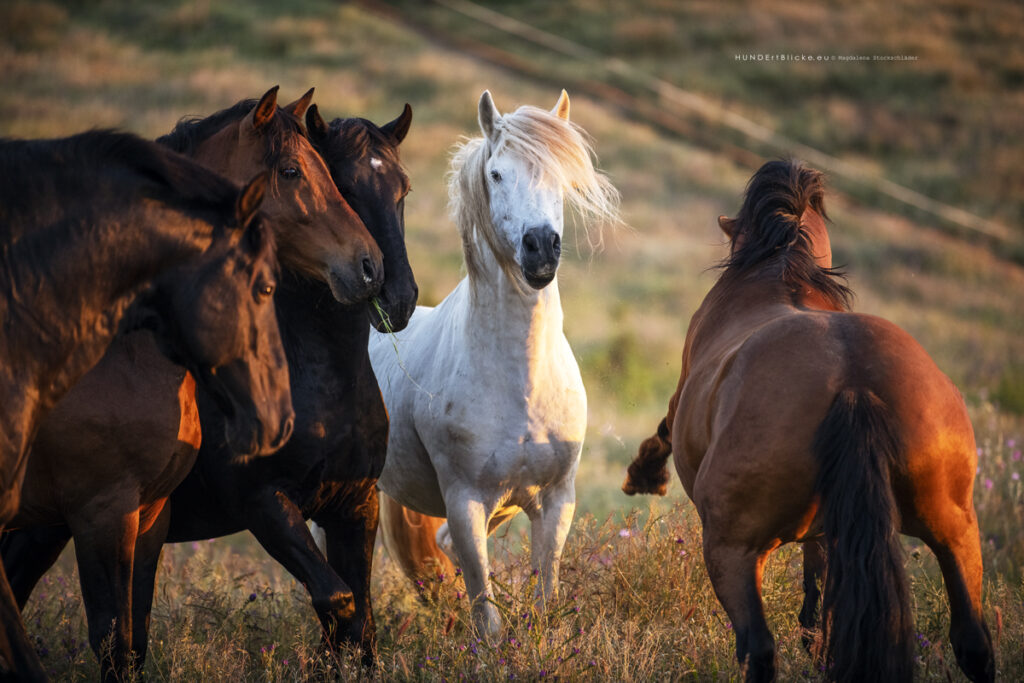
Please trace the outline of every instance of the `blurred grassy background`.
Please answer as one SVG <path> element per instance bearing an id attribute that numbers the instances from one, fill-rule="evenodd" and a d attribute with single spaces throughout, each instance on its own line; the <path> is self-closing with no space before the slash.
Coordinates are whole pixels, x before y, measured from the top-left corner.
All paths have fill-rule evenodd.
<path id="1" fill-rule="evenodd" d="M 316 85 L 316 99 L 325 117 L 360 115 L 381 122 L 397 117 L 406 101 L 414 107 L 413 127 L 401 151 L 415 189 L 406 204 L 409 252 L 425 304 L 436 304 L 462 276 L 459 240 L 447 216 L 444 183 L 448 148 L 462 135 L 476 134 L 476 99 L 488 87 L 503 111 L 525 103 L 552 106 L 563 84 L 571 90 L 573 118 L 593 135 L 602 166 L 622 192 L 624 217 L 631 227 L 607 233 L 605 251 L 569 250 L 560 273 L 567 335 L 578 355 L 590 399 L 590 427 L 578 478 L 579 512 L 620 520 L 648 503 L 619 493 L 624 466 L 657 423 L 678 378 L 679 356 L 688 319 L 716 277 L 709 268 L 726 254 L 715 217 L 737 211 L 746 180 L 773 149 L 686 111 L 673 111 L 672 126 L 658 118 L 658 100 L 608 66 L 615 62 L 568 58 L 432 2 L 342 3 L 318 0 L 228 2 L 173 0 L 158 3 L 6 0 L 0 4 L 0 136 L 56 137 L 95 127 L 119 127 L 152 137 L 168 132 L 182 115 L 207 114 L 280 83 L 285 101 Z M 888 317 L 911 332 L 961 388 L 971 408 L 982 451 L 978 498 L 990 569 L 1019 586 L 1024 550 L 1019 444 L 1024 438 L 1024 185 L 1024 5 L 994 0 L 981 8 L 966 0 L 839 3 L 690 2 L 585 0 L 514 0 L 489 6 L 610 59 L 618 59 L 790 138 L 1005 227 L 1005 240 L 984 239 L 866 188 L 834 177 L 829 207 L 836 263 L 846 264 L 859 310 Z M 742 62 L 736 54 L 917 55 L 908 62 Z M 673 483 L 667 505 L 684 499 L 681 487 Z"/>

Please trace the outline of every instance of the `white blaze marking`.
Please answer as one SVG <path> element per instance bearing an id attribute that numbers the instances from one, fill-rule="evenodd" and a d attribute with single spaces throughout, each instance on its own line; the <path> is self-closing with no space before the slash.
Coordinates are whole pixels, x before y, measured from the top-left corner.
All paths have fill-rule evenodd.
<path id="1" fill-rule="evenodd" d="M 383 162 L 379 159 L 375 158 L 371 158 L 370 163 L 371 167 L 380 172 L 383 166 Z"/>

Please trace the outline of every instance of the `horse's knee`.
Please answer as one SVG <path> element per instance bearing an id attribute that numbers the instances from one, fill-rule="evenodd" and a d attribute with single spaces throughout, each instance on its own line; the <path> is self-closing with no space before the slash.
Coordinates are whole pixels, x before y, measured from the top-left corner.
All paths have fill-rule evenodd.
<path id="1" fill-rule="evenodd" d="M 990 634 L 985 624 L 979 620 L 975 620 L 968 625 L 959 629 L 951 628 L 950 639 L 958 664 L 968 678 L 975 683 L 988 683 L 995 680 L 995 667 L 993 647 Z"/>
<path id="2" fill-rule="evenodd" d="M 312 597 L 312 603 L 314 608 L 321 620 L 326 626 L 330 624 L 337 628 L 336 622 L 346 622 L 355 618 L 356 606 L 354 595 L 351 590 L 336 590 L 328 594 Z"/>

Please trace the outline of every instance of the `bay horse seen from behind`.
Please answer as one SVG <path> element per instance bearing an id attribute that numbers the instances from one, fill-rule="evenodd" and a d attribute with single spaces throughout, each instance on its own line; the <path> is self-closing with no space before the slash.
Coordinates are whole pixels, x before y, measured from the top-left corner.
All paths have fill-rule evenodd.
<path id="1" fill-rule="evenodd" d="M 979 534 L 972 498 L 976 461 L 974 434 L 961 395 L 918 343 L 900 328 L 879 317 L 849 312 L 850 291 L 832 268 L 821 173 L 791 161 L 768 162 L 751 179 L 738 217 L 719 221 L 732 246 L 720 277 L 691 320 L 683 352 L 680 382 L 656 434 L 642 444 L 622 489 L 627 493 L 664 493 L 668 478 L 666 459 L 673 453 L 677 473 L 701 518 L 705 561 L 715 591 L 735 627 L 737 656 L 751 682 L 775 678 L 774 641 L 766 623 L 761 597 L 761 573 L 769 554 L 785 542 L 804 542 L 806 595 L 800 623 L 808 629 L 815 624 L 819 594 L 815 581 L 821 562 L 819 542 L 828 564 L 823 585 L 823 652 L 826 677 L 838 681 L 908 681 L 913 675 L 913 618 L 898 532 L 920 537 L 937 556 L 947 588 L 951 612 L 950 640 L 959 665 L 972 681 L 994 680 L 993 644 L 981 613 L 982 569 Z"/>
<path id="2" fill-rule="evenodd" d="M 391 420 L 387 457 L 380 480 L 382 536 L 389 553 L 412 574 L 432 563 L 445 563 L 443 547 L 462 567 L 477 629 L 491 638 L 501 630 L 498 611 L 492 603 L 486 535 L 522 510 L 531 520 L 531 562 L 539 574 L 538 600 L 541 604 L 557 590 L 559 560 L 575 511 L 575 477 L 586 426 L 586 395 L 573 353 L 565 337 L 556 274 L 560 262 L 564 202 L 568 201 L 587 219 L 616 221 L 618 195 L 608 179 L 594 169 L 591 149 L 582 131 L 569 122 L 569 100 L 564 91 L 551 112 L 527 105 L 502 117 L 486 91 L 479 100 L 478 119 L 482 135 L 465 142 L 454 155 L 449 184 L 450 203 L 462 241 L 468 276 L 435 308 L 418 307 L 405 330 L 393 336 L 372 334 L 370 355 Z"/>
<path id="3" fill-rule="evenodd" d="M 277 448 L 291 430 L 292 414 L 287 371 L 271 298 L 276 274 L 272 237 L 258 212 L 267 181 L 261 175 L 240 193 L 233 184 L 177 154 L 128 134 L 95 132 L 55 141 L 0 141 L 0 319 L 5 327 L 0 343 L 0 479 L 3 483 L 0 528 L 19 514 L 20 491 L 37 426 L 71 386 L 97 362 L 122 322 L 156 327 L 163 347 L 210 385 L 218 401 L 233 408 L 229 433 L 234 440 Z M 0 654 L 13 678 L 43 679 L 43 671 L 25 634 L 5 573 L 0 572 Z M 224 316 L 223 305 L 232 306 L 231 315 Z"/>

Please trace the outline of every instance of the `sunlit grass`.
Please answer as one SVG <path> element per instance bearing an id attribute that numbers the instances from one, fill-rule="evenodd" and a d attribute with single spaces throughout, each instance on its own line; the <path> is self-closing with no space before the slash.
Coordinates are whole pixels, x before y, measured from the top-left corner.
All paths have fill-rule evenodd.
<path id="1" fill-rule="evenodd" d="M 541 613 L 532 601 L 536 578 L 529 566 L 525 529 L 498 534 L 493 547 L 495 599 L 506 627 L 497 643 L 486 643 L 473 632 L 465 589 L 459 576 L 436 577 L 421 593 L 437 596 L 424 601 L 378 548 L 373 592 L 379 639 L 376 671 L 362 670 L 354 653 L 329 654 L 321 649 L 320 630 L 306 593 L 247 536 L 166 547 L 162 562 L 145 673 L 149 680 L 279 681 L 340 676 L 345 680 L 534 680 L 557 676 L 564 680 L 711 680 L 740 678 L 730 620 L 714 597 L 702 559 L 699 521 L 689 502 L 638 501 L 618 493 L 617 514 L 597 519 L 589 510 L 593 499 L 581 494 L 579 514 L 563 555 L 559 596 Z M 1022 426 L 992 413 L 979 419 L 980 469 L 976 482 L 976 504 L 981 521 L 986 567 L 984 612 L 997 646 L 998 680 L 1020 680 L 1024 673 L 1024 588 L 1020 575 L 1022 492 L 1020 484 Z M 24 614 L 50 675 L 59 680 L 91 680 L 99 672 L 88 646 L 73 561 L 70 551 L 37 589 Z M 914 593 L 919 681 L 962 680 L 948 641 L 948 602 L 933 556 L 923 545 L 908 538 L 906 562 Z M 797 617 L 801 601 L 801 556 L 796 546 L 785 546 L 766 565 L 763 593 L 770 626 L 777 640 L 779 680 L 819 680 L 818 664 L 803 649 Z M 671 484 L 677 501 L 680 486 Z"/>

